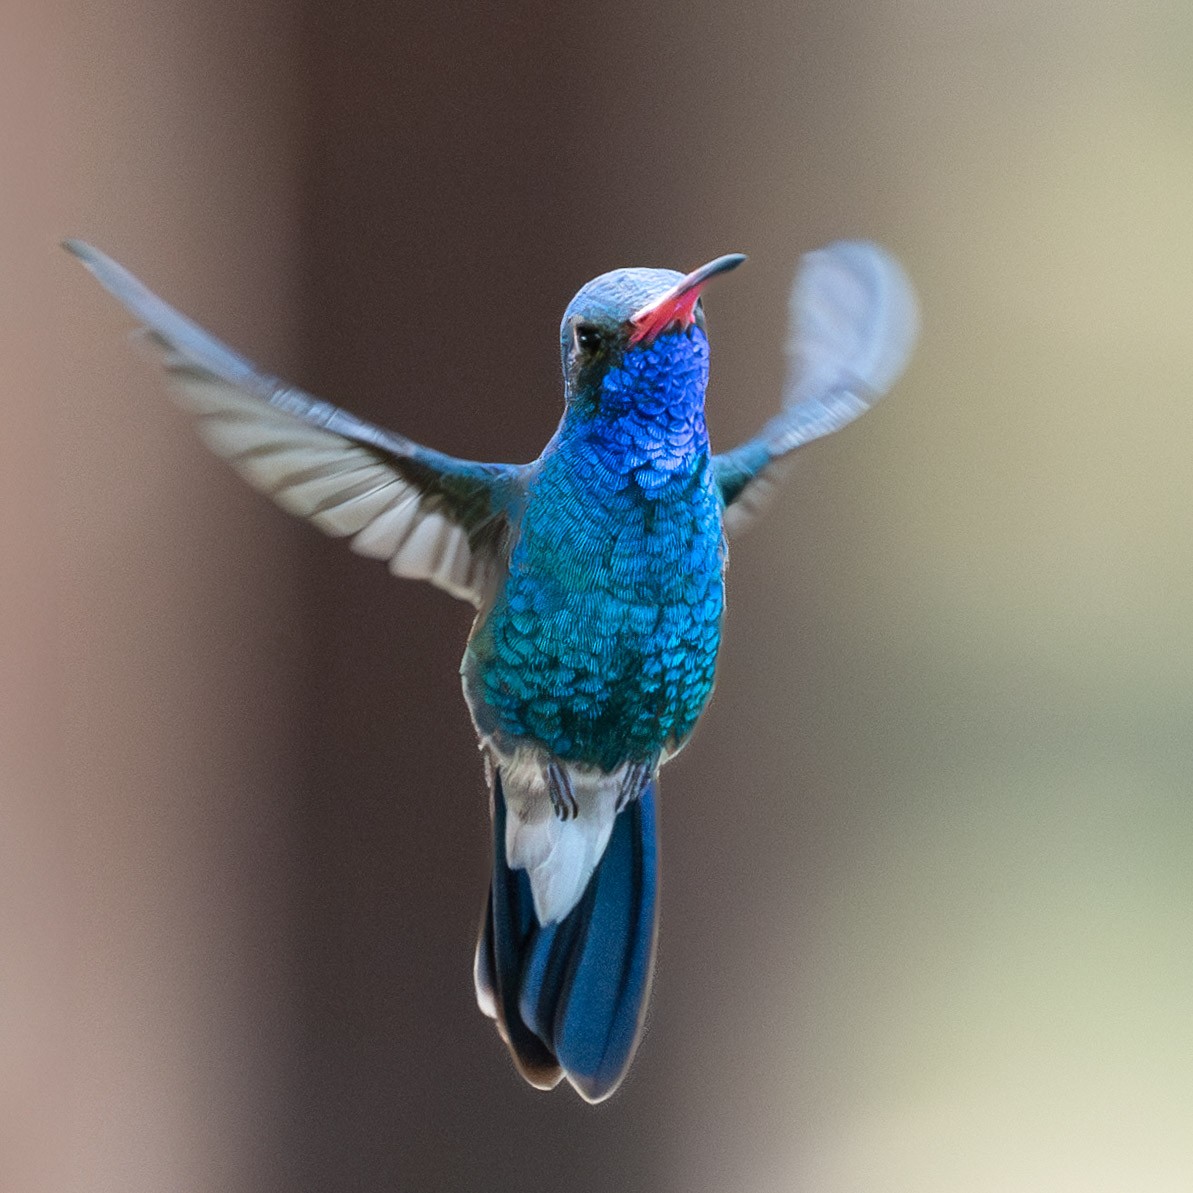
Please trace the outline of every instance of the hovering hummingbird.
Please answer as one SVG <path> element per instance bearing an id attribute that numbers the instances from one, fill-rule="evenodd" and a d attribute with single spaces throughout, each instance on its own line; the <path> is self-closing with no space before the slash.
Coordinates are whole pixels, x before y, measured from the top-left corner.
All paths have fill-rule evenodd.
<path id="1" fill-rule="evenodd" d="M 659 769 L 687 742 L 712 692 L 722 617 L 726 540 L 758 510 L 792 451 L 851 422 L 880 399 L 903 370 L 917 334 L 917 305 L 899 264 L 873 243 L 839 241 L 803 258 L 791 295 L 790 368 L 781 410 L 755 437 L 724 454 L 711 453 L 704 415 L 709 353 L 701 295 L 707 282 L 743 263 L 742 255 L 722 256 L 686 275 L 663 269 L 618 269 L 588 282 L 567 305 L 560 331 L 565 406 L 560 426 L 537 460 L 525 465 L 469 462 L 420 446 L 267 375 L 163 302 L 116 262 L 77 239 L 63 243 L 136 318 L 206 443 L 255 487 L 363 555 L 385 560 L 394 575 L 427 580 L 477 609 L 461 668 L 465 697 L 479 737 L 491 794 L 493 872 L 473 967 L 477 998 L 530 1084 L 551 1089 L 564 1077 L 591 1103 L 605 1099 L 620 1085 L 638 1045 L 652 978 L 657 922 L 658 860 L 655 819 Z"/>

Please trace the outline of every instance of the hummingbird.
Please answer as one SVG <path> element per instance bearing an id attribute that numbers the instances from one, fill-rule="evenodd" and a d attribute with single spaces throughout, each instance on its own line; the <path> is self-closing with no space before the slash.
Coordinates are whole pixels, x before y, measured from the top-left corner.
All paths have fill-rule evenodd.
<path id="1" fill-rule="evenodd" d="M 456 459 L 376 426 L 266 373 L 175 310 L 109 256 L 73 238 L 63 244 L 132 315 L 207 446 L 280 506 L 404 577 L 426 580 L 476 608 L 461 667 L 464 695 L 479 739 L 490 795 L 493 870 L 473 965 L 476 995 L 527 1082 L 548 1090 L 565 1078 L 586 1101 L 609 1098 L 623 1080 L 639 1044 L 652 980 L 658 919 L 659 863 L 656 821 L 660 768 L 685 746 L 712 694 L 723 613 L 727 541 L 761 510 L 795 449 L 853 422 L 891 388 L 909 359 L 919 329 L 915 293 L 896 259 L 872 242 L 840 240 L 802 258 L 790 296 L 789 368 L 779 411 L 751 440 L 714 455 L 704 419 L 710 354 L 702 296 L 706 284 L 744 262 L 742 254 L 720 256 L 688 274 L 660 268 L 625 268 L 602 274 L 582 287 L 564 311 L 560 332 L 564 406 L 558 429 L 537 459 L 525 465 Z"/>

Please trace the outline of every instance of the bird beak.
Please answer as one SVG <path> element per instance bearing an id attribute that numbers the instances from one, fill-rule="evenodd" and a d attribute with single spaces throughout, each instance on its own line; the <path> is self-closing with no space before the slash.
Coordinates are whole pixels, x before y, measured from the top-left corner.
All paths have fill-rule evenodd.
<path id="1" fill-rule="evenodd" d="M 658 299 L 637 311 L 629 320 L 630 331 L 629 344 L 650 343 L 661 333 L 677 323 L 681 329 L 691 325 L 695 317 L 695 307 L 704 286 L 713 276 L 732 270 L 747 259 L 744 254 L 730 254 L 717 258 L 690 273 Z"/>

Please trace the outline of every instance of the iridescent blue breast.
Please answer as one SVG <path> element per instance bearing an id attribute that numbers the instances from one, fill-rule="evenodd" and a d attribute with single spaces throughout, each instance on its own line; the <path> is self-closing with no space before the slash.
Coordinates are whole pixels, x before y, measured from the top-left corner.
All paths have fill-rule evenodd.
<path id="1" fill-rule="evenodd" d="M 662 338 L 654 351 L 636 353 L 607 378 L 596 415 L 566 418 L 530 489 L 505 586 L 471 641 L 464 665 L 466 688 L 479 727 L 506 748 L 527 739 L 559 756 L 612 770 L 625 761 L 650 762 L 678 748 L 691 732 L 712 690 L 723 605 L 723 542 L 720 500 L 713 481 L 702 404 L 708 350 L 702 333 Z"/>

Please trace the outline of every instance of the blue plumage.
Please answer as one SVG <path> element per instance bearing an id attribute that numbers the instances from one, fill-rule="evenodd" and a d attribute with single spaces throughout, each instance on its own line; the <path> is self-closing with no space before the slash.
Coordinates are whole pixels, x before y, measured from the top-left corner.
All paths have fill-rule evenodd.
<path id="1" fill-rule="evenodd" d="M 562 920 L 545 926 L 539 924 L 525 871 L 510 867 L 505 852 L 506 808 L 499 774 L 493 786 L 494 876 L 477 952 L 476 978 L 480 1002 L 495 1016 L 525 1078 L 542 1089 L 554 1086 L 564 1072 L 586 1099 L 597 1102 L 616 1088 L 631 1061 L 645 1015 L 652 975 L 657 925 L 657 851 L 653 783 L 618 816 L 601 861 L 576 906 Z"/>
<path id="2" fill-rule="evenodd" d="M 667 270 L 621 269 L 592 280 L 569 304 L 560 329 L 566 405 L 560 428 L 538 460 L 524 466 L 456 460 L 364 422 L 261 371 L 165 304 L 114 261 L 79 241 L 65 244 L 140 321 L 207 444 L 275 502 L 407 577 L 426 579 L 478 609 L 461 672 L 490 779 L 494 839 L 493 874 L 474 965 L 478 1002 L 496 1023 L 524 1077 L 545 1088 L 565 1077 L 590 1102 L 608 1097 L 623 1079 L 636 1049 L 650 989 L 657 921 L 656 774 L 689 737 L 712 691 L 724 603 L 725 537 L 757 509 L 790 451 L 857 418 L 885 392 L 906 363 L 916 331 L 915 299 L 898 264 L 874 245 L 844 241 L 805 257 L 792 296 L 791 369 L 782 411 L 754 438 L 722 456 L 711 454 L 704 416 L 709 354 L 699 293 L 710 278 L 741 264 L 741 256 L 720 258 L 686 276 Z"/>
<path id="3" fill-rule="evenodd" d="M 628 760 L 652 766 L 664 750 L 674 751 L 687 738 L 711 691 L 723 604 L 723 540 L 720 499 L 711 465 L 702 401 L 707 377 L 707 338 L 695 327 L 688 333 L 665 336 L 605 374 L 594 401 L 574 400 L 528 489 L 527 508 L 510 556 L 508 580 L 471 640 L 465 666 L 468 694 L 482 731 L 508 750 L 520 739 L 531 738 L 559 758 L 612 770 Z"/>

